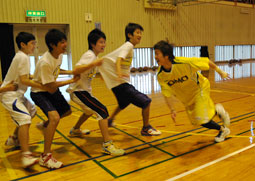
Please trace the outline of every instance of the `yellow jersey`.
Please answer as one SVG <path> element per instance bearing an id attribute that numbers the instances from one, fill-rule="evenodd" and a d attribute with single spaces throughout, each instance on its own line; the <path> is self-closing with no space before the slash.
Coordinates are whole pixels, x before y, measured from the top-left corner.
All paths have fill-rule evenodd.
<path id="1" fill-rule="evenodd" d="M 165 70 L 162 65 L 159 67 L 157 77 L 159 83 L 161 87 L 162 92 L 164 96 L 169 97 L 173 95 L 176 97 L 186 106 L 192 105 L 195 101 L 195 97 L 199 94 L 203 93 L 202 89 L 209 86 L 210 87 L 208 79 L 198 72 L 200 70 L 209 70 L 209 58 L 195 58 L 179 57 L 175 57 L 175 58 L 170 71 Z"/>

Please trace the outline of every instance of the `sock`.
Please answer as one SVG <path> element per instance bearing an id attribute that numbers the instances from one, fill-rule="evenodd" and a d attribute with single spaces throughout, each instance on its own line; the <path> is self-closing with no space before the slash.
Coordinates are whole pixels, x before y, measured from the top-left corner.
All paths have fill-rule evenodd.
<path id="1" fill-rule="evenodd" d="M 30 155 L 32 153 L 29 151 L 25 151 L 27 152 L 22 152 L 22 155 Z"/>
<path id="2" fill-rule="evenodd" d="M 208 123 L 204 124 L 201 125 L 201 126 L 211 129 L 221 130 L 221 126 L 212 120 L 211 119 Z"/>
<path id="3" fill-rule="evenodd" d="M 108 140 L 110 141 L 102 142 L 105 144 L 113 142 L 111 141 L 113 140 Z"/>

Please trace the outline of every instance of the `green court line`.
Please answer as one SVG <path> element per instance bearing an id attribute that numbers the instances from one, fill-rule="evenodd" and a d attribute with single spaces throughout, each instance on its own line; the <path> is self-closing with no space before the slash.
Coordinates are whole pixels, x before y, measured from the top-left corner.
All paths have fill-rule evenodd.
<path id="1" fill-rule="evenodd" d="M 63 134 L 58 130 L 55 131 L 59 134 L 70 143 L 74 146 L 82 153 L 86 155 L 87 157 L 92 158 L 94 158 L 85 151 L 78 146 L 72 141 Z M 117 178 L 117 176 L 103 165 L 99 162 L 98 161 L 93 159 L 93 163 L 94 162 L 99 166 L 106 171 L 115 178 Z M 45 121 L 41 116 L 37 114 L 37 115 L 41 120 Z"/>
<path id="2" fill-rule="evenodd" d="M 207 145 L 206 145 L 196 149 L 189 151 L 173 157 L 168 159 L 163 160 L 159 162 L 157 162 L 153 164 L 137 169 L 123 174 L 118 176 L 118 178 L 134 173 L 147 168 L 163 163 L 170 160 L 175 159 L 188 154 L 196 151 L 201 150 L 207 147 L 217 144 L 218 143 L 212 143 Z M 240 135 L 246 133 L 250 131 L 250 128 L 249 130 L 242 132 L 238 134 L 235 135 Z M 192 136 L 193 135 L 188 135 L 184 137 Z M 227 138 L 226 140 L 233 139 L 231 138 Z M 163 143 L 159 144 L 156 146 L 163 144 Z M 172 139 L 171 141 L 167 141 L 169 142 L 173 141 Z M 255 128 L 251 129 L 254 130 L 254 129 Z M 178 139 L 177 137 L 176 141 Z M 166 141 L 165 143 L 167 143 Z"/>
<path id="3" fill-rule="evenodd" d="M 152 166 L 157 165 L 166 161 L 182 156 L 189 153 L 194 152 L 192 151 L 184 153 L 180 155 L 178 155 L 173 157 L 147 166 L 130 172 L 114 177 L 117 178 L 133 173 L 143 169 L 148 168 Z M 83 160 L 73 163 L 63 166 L 65 167 L 78 164 L 81 163 L 95 159 L 105 156 L 106 155 L 101 155 L 103 156 L 94 157 L 88 158 L 90 159 Z M 46 173 L 54 170 L 46 170 L 48 171 L 41 172 L 31 175 L 16 179 L 14 180 L 20 180 L 34 176 L 41 174 Z M 182 136 L 184 137 L 174 139 L 169 141 L 164 141 L 161 143 L 153 146 L 158 146 L 167 143 L 184 138 L 193 135 L 188 135 L 186 136 Z M 233 119 L 244 116 L 255 112 L 251 112 L 242 115 L 231 118 L 232 119 Z M 83 151 L 83 150 L 70 140 L 67 138 L 76 148 Z M 248 118 L 253 116 L 255 115 L 252 115 L 239 120 L 233 121 L 230 123 L 237 122 L 246 118 Z M 251 131 L 249 130 L 246 131 L 238 134 L 236 135 L 240 135 L 242 134 Z M 206 146 L 196 149 L 202 149 L 211 145 L 207 145 Z M 37 115 L 39 118 L 43 120 L 44 119 L 39 116 L 41 115 Z M 208 128 L 207 130 L 200 131 L 203 132 L 209 130 Z M 148 147 L 147 148 L 143 148 L 143 149 L 147 149 L 152 147 Z M 80 110 L 79 109 L 73 106 L 75 108 L 78 110 Z M 136 150 L 132 151 L 134 152 L 138 151 Z M 113 159 L 115 157 L 113 157 L 109 159 Z M 159 140 L 155 140 L 153 142 L 157 141 Z M 106 160 L 102 160 L 104 161 L 108 160 L 107 158 Z M 212 145 L 217 143 L 215 143 L 211 144 Z M 199 129 L 201 129 L 200 127 Z M 230 137 L 229 139 L 231 139 Z M 194 151 L 196 151 L 195 149 Z"/>
<path id="4" fill-rule="evenodd" d="M 141 139 L 126 132 L 120 129 L 115 127 L 115 129 L 119 130 L 119 131 L 124 133 L 140 141 L 144 143 L 148 143 L 147 144 L 151 146 L 149 147 L 152 147 L 161 151 L 171 156 L 176 156 L 168 152 L 166 152 L 166 151 L 156 147 L 153 147 L 155 146 Z"/>
<path id="5" fill-rule="evenodd" d="M 159 162 L 157 162 L 153 164 L 137 169 L 123 174 L 118 176 L 118 178 L 134 173 L 147 168 L 160 164 L 173 159 L 180 157 L 193 152 L 197 151 L 201 149 L 203 149 L 212 145 L 216 144 L 217 143 L 213 143 L 208 145 L 192 150 L 188 152 L 186 152 L 184 153 L 171 158 L 166 159 Z"/>
<path id="6" fill-rule="evenodd" d="M 192 136 L 194 135 L 188 135 L 178 138 L 173 139 L 168 141 L 164 141 L 161 143 L 154 145 L 156 147 L 162 145 L 166 143 L 168 143 L 178 140 L 188 137 Z M 233 122 L 237 122 L 250 117 L 255 116 L 253 115 L 251 116 L 250 116 L 236 120 L 237 121 L 233 121 Z M 203 130 L 195 133 L 200 133 L 205 132 L 211 129 L 205 129 L 207 130 Z M 109 158 L 107 159 L 99 161 L 102 162 L 107 161 L 112 159 L 114 158 Z M 250 130 L 243 132 L 236 135 L 240 135 L 242 134 L 251 131 Z M 150 148 L 151 147 L 149 147 L 142 149 L 142 150 Z M 141 151 L 139 150 L 134 150 L 136 151 L 132 151 L 134 152 Z M 230 139 L 231 138 L 227 138 L 226 140 Z M 180 157 L 178 156 L 172 156 L 175 157 Z M 146 168 L 148 167 L 150 166 L 146 166 Z M 182 153 L 185 154 L 187 153 Z M 215 142 L 214 144 L 216 144 Z"/>

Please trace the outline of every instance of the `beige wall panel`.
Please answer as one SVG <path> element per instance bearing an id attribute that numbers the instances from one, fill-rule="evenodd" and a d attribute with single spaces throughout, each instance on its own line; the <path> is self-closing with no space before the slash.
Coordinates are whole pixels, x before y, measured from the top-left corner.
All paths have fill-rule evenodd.
<path id="1" fill-rule="evenodd" d="M 166 38 L 172 43 L 179 46 L 209 45 L 210 55 L 215 45 L 248 44 L 255 44 L 255 26 L 254 9 L 249 7 L 249 14 L 240 14 L 241 7 L 214 4 L 206 3 L 197 5 L 193 3 L 178 4 L 177 10 L 144 9 L 143 0 L 50 0 L 0 0 L 0 22 L 5 23 L 25 23 L 25 10 L 45 10 L 47 14 L 47 24 L 70 24 L 70 42 L 73 64 L 77 62 L 82 54 L 88 49 L 87 39 L 88 32 L 92 30 L 95 26 L 95 22 L 101 22 L 101 27 L 107 37 L 107 46 L 105 52 L 106 54 L 119 46 L 125 41 L 124 28 L 128 22 L 136 22 L 141 24 L 144 28 L 144 32 L 141 44 L 137 47 L 151 47 L 158 41 Z M 92 13 L 92 22 L 85 22 L 85 13 Z"/>

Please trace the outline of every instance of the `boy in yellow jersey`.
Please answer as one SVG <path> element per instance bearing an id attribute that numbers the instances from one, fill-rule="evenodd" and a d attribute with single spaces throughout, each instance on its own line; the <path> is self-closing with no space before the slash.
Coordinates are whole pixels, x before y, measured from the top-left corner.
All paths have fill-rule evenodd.
<path id="1" fill-rule="evenodd" d="M 174 122 L 176 118 L 176 112 L 174 108 L 173 101 L 173 97 L 175 97 L 181 101 L 184 105 L 187 113 L 190 120 L 193 125 L 200 125 L 207 128 L 219 130 L 219 134 L 215 138 L 215 142 L 221 142 L 225 140 L 226 136 L 230 134 L 230 131 L 228 127 L 230 124 L 230 119 L 228 114 L 220 103 L 215 105 L 210 97 L 210 84 L 207 78 L 203 76 L 197 71 L 202 70 L 207 70 L 211 68 L 218 72 L 223 79 L 229 79 L 228 74 L 220 69 L 211 61 L 207 58 L 197 58 L 175 57 L 173 54 L 173 46 L 165 41 L 161 41 L 154 45 L 155 54 L 155 58 L 159 66 L 157 77 L 158 81 L 160 85 L 167 104 L 171 111 L 171 116 Z M 223 121 L 223 126 L 221 126 L 212 120 L 215 115 L 218 115 Z"/>

